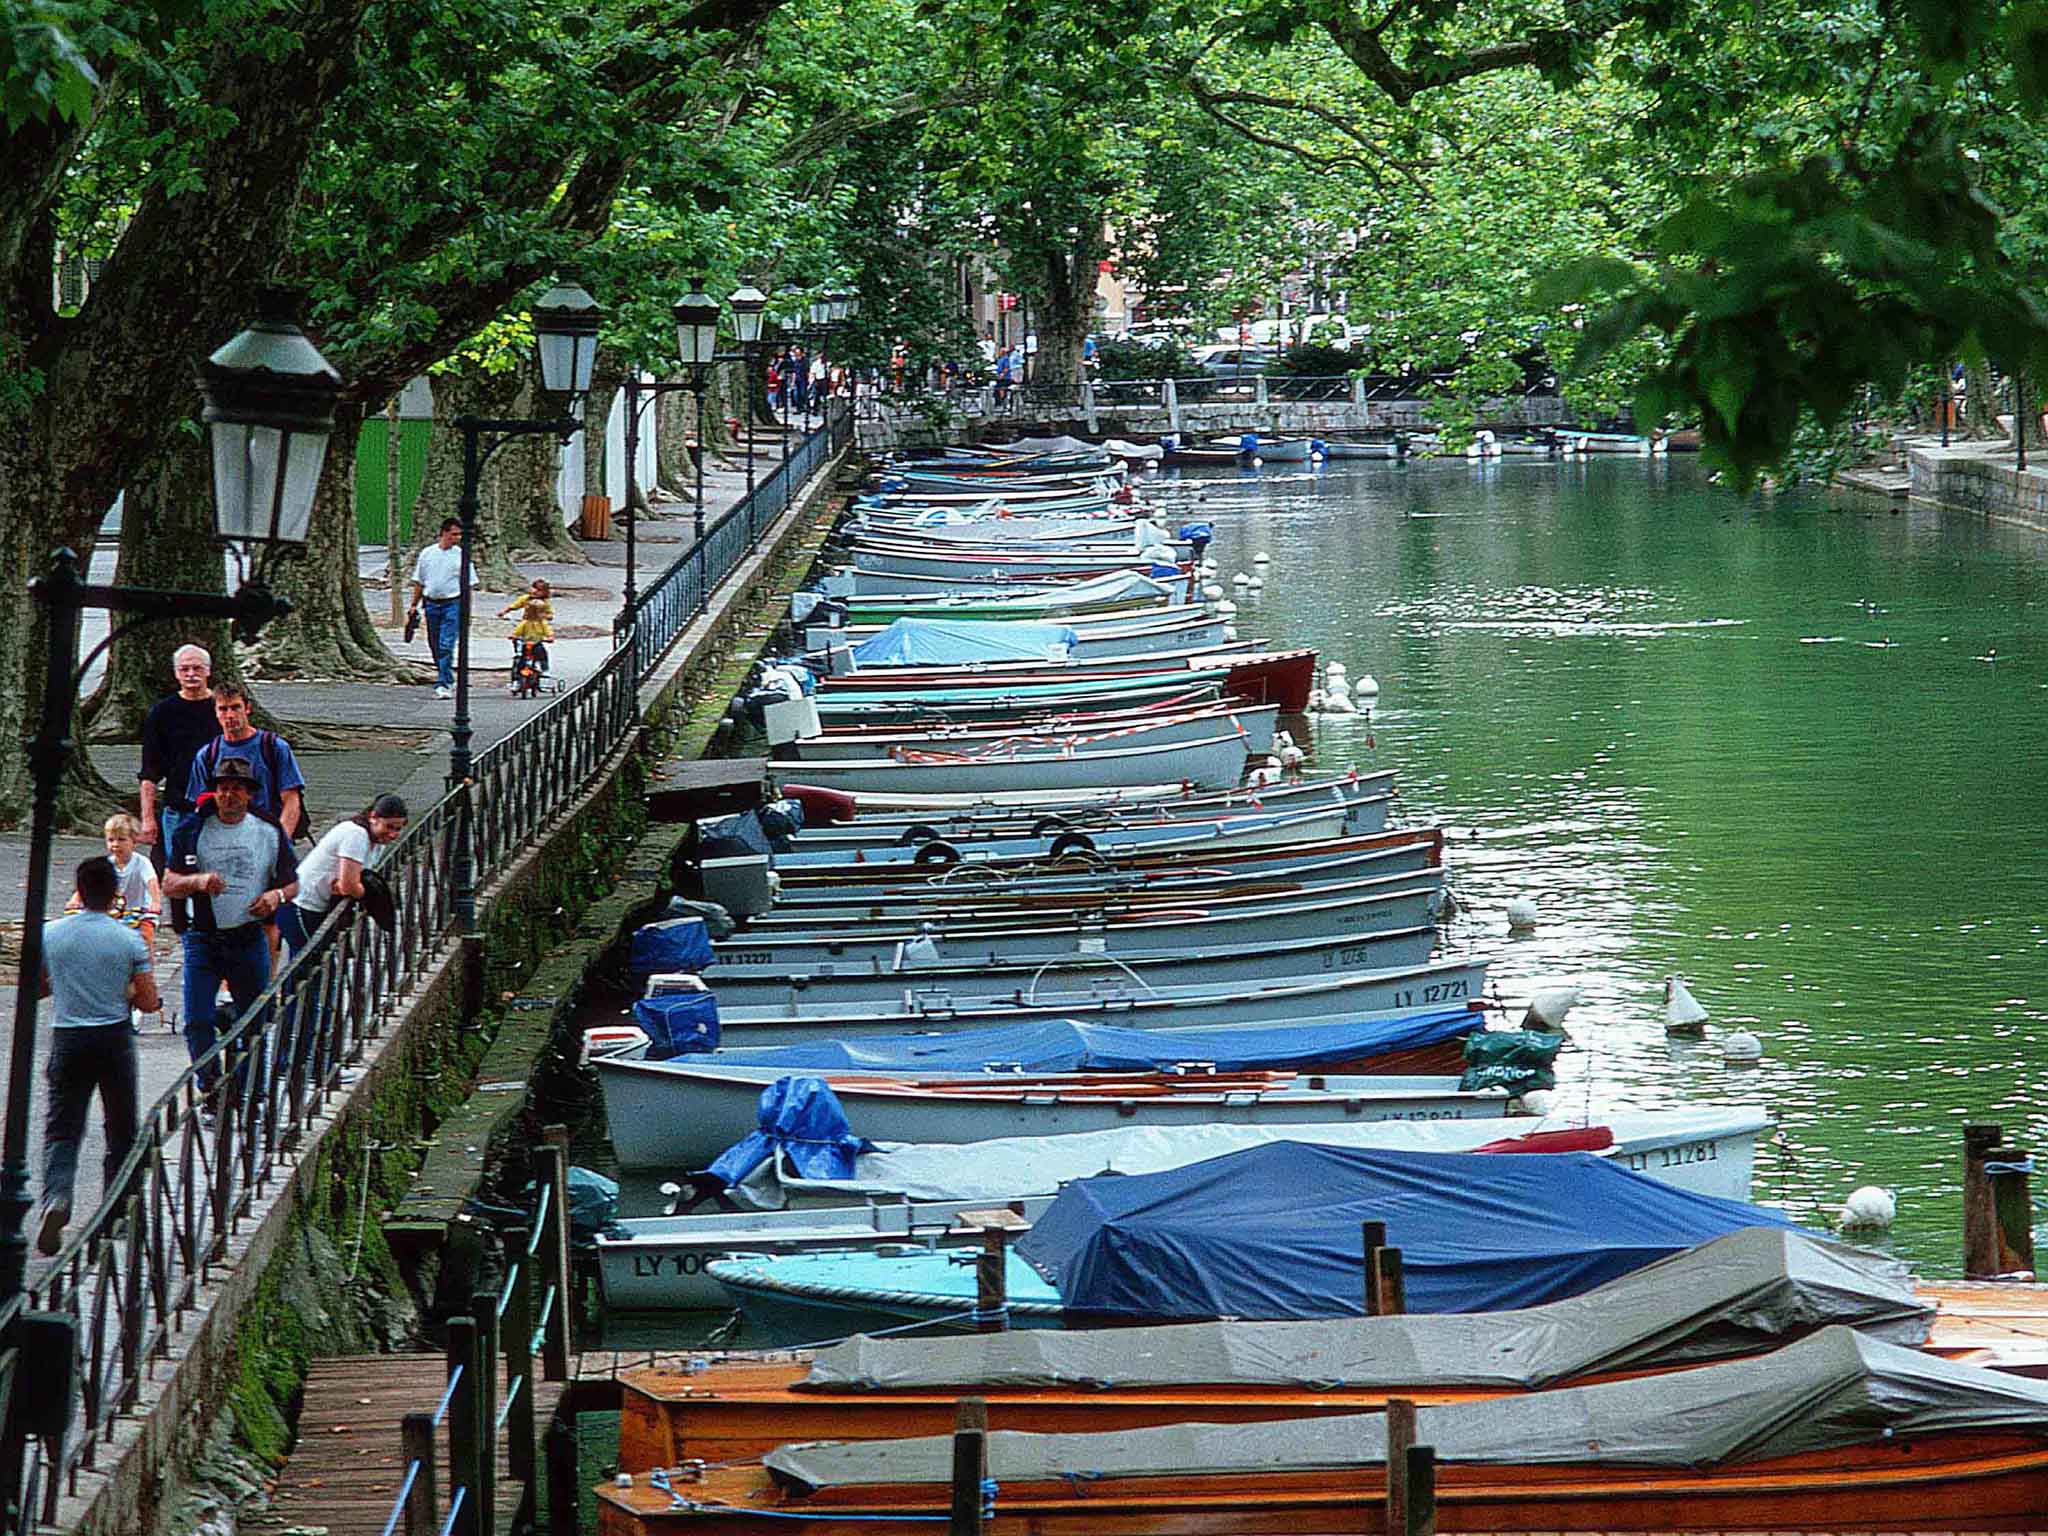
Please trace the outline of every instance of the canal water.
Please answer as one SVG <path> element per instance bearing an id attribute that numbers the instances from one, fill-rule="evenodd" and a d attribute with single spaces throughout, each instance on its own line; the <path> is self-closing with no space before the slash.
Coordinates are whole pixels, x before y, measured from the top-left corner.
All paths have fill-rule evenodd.
<path id="1" fill-rule="evenodd" d="M 1805 496 L 1742 499 L 1710 483 L 1695 460 L 1362 464 L 1148 477 L 1146 495 L 1171 516 L 1213 520 L 1223 583 L 1269 553 L 1262 593 L 1237 592 L 1239 633 L 1314 646 L 1381 685 L 1372 717 L 1317 717 L 1315 760 L 1396 768 L 1408 823 L 1444 822 L 1453 887 L 1468 907 L 1456 941 L 1491 951 L 1502 991 L 1575 981 L 1585 988 L 1559 1072 L 1567 1105 L 1653 1107 L 1678 1103 L 1764 1103 L 1779 1117 L 1780 1137 L 1759 1159 L 1756 1197 L 1818 1224 L 1863 1183 L 1893 1189 L 1900 1209 L 1892 1247 L 1929 1276 L 1959 1271 L 1961 1125 L 1987 1119 L 2037 1149 L 2048 1117 L 2048 537 L 1955 517 Z M 1705 1043 L 1668 1042 L 1661 999 L 1669 973 L 1680 973 L 1711 1016 Z M 1731 1029 L 1754 1031 L 1767 1054 L 1754 1069 L 1725 1067 L 1718 1042 Z M 1536 900 L 1542 920 L 1531 936 L 1510 936 L 1503 909 L 1517 895 Z"/>

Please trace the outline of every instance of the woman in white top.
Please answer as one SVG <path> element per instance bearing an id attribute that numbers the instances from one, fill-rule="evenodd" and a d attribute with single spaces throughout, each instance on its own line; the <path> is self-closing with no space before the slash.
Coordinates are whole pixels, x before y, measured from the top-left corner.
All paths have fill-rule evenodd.
<path id="1" fill-rule="evenodd" d="M 280 914 L 280 927 L 295 957 L 324 919 L 335 900 L 360 897 L 363 893 L 362 872 L 371 860 L 373 848 L 395 841 L 403 831 L 410 813 L 405 801 L 395 794 L 382 795 L 365 811 L 330 828 L 298 866 L 299 892 Z"/>

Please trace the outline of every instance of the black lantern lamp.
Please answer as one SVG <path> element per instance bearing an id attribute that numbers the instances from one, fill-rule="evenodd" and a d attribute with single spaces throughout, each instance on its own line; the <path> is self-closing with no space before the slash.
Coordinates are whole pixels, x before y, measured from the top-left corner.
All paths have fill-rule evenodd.
<path id="1" fill-rule="evenodd" d="M 532 311 L 543 391 L 575 398 L 587 395 L 591 387 L 599 330 L 604 317 L 601 309 L 587 291 L 574 282 L 562 282 L 545 294 Z"/>
<path id="2" fill-rule="evenodd" d="M 756 367 L 768 296 L 750 283 L 744 283 L 727 298 L 727 305 L 732 315 L 734 332 L 741 348 L 743 377 L 745 381 L 743 415 L 746 434 L 746 483 L 749 496 L 753 493 L 755 481 L 754 462 L 754 436 L 757 405 L 760 395 L 756 375 Z"/>

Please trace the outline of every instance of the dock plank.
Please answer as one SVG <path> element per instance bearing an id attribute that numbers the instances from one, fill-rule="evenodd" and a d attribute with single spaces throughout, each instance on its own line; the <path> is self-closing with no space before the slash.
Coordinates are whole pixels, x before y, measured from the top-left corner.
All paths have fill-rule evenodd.
<path id="1" fill-rule="evenodd" d="M 434 1410 L 447 1386 L 444 1357 L 426 1353 L 346 1357 L 313 1361 L 306 1381 L 296 1444 L 277 1476 L 266 1515 L 246 1524 L 263 1531 L 322 1528 L 332 1536 L 381 1536 L 405 1474 L 399 1427 L 406 1413 Z M 500 1527 L 507 1531 L 519 1498 L 519 1486 L 510 1479 L 505 1440 L 499 1437 L 497 1506 Z M 535 1398 L 537 1432 L 543 1432 L 563 1391 L 563 1384 L 538 1381 Z M 437 1478 L 444 1518 L 449 1484 L 445 1436 L 439 1436 Z M 500 1373 L 500 1402 L 506 1384 Z"/>

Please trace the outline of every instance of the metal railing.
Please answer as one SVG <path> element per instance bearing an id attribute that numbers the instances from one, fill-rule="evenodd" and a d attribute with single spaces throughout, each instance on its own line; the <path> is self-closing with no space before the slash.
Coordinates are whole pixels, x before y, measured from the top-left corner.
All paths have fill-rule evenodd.
<path id="1" fill-rule="evenodd" d="M 1349 375 L 1295 375 L 1269 372 L 1265 377 L 1269 400 L 1298 402 L 1311 401 L 1347 402 L 1353 397 L 1353 378 Z"/>
<path id="2" fill-rule="evenodd" d="M 504 1231 L 505 1275 L 501 1288 L 473 1293 L 470 1314 L 451 1319 L 448 1328 L 446 1387 L 435 1410 L 405 1414 L 400 1427 L 402 1478 L 381 1535 L 396 1536 L 402 1523 L 406 1536 L 491 1536 L 501 1528 L 497 1516 L 497 1451 L 503 1441 L 509 1475 L 519 1486 L 519 1501 L 504 1529 L 516 1534 L 537 1529 L 538 1444 L 536 1403 L 537 1381 L 566 1381 L 570 1349 L 569 1285 L 566 1134 L 540 1148 L 537 1198 L 529 1224 Z M 444 1518 L 440 1507 L 438 1434 L 445 1423 L 448 1507 Z"/>
<path id="3" fill-rule="evenodd" d="M 15 1490 L 14 1510 L 0 1522 L 19 1532 L 56 1518 L 60 1499 L 96 1467 L 121 1415 L 134 1410 L 154 1366 L 167 1360 L 212 1271 L 233 1265 L 233 1242 L 261 1199 L 295 1167 L 292 1156 L 370 1046 L 391 1026 L 406 998 L 440 960 L 455 920 L 455 854 L 466 824 L 479 885 L 497 875 L 581 791 L 638 725 L 637 687 L 806 480 L 852 439 L 851 410 L 834 401 L 825 419 L 741 502 L 722 516 L 640 599 L 632 626 L 600 669 L 476 757 L 472 779 L 420 814 L 376 864 L 393 891 L 397 917 L 391 930 L 353 918 L 353 903 L 338 903 L 254 1005 L 142 1115 L 137 1142 L 89 1218 L 73 1224 L 63 1248 L 0 1319 L 0 1338 L 19 1339 L 24 1313 L 68 1313 L 77 1318 L 71 1411 L 64 1433 L 10 1436 L 0 1447 L 0 1483 Z M 0 1412 L 22 1387 L 19 1351 L 0 1352 Z"/>

